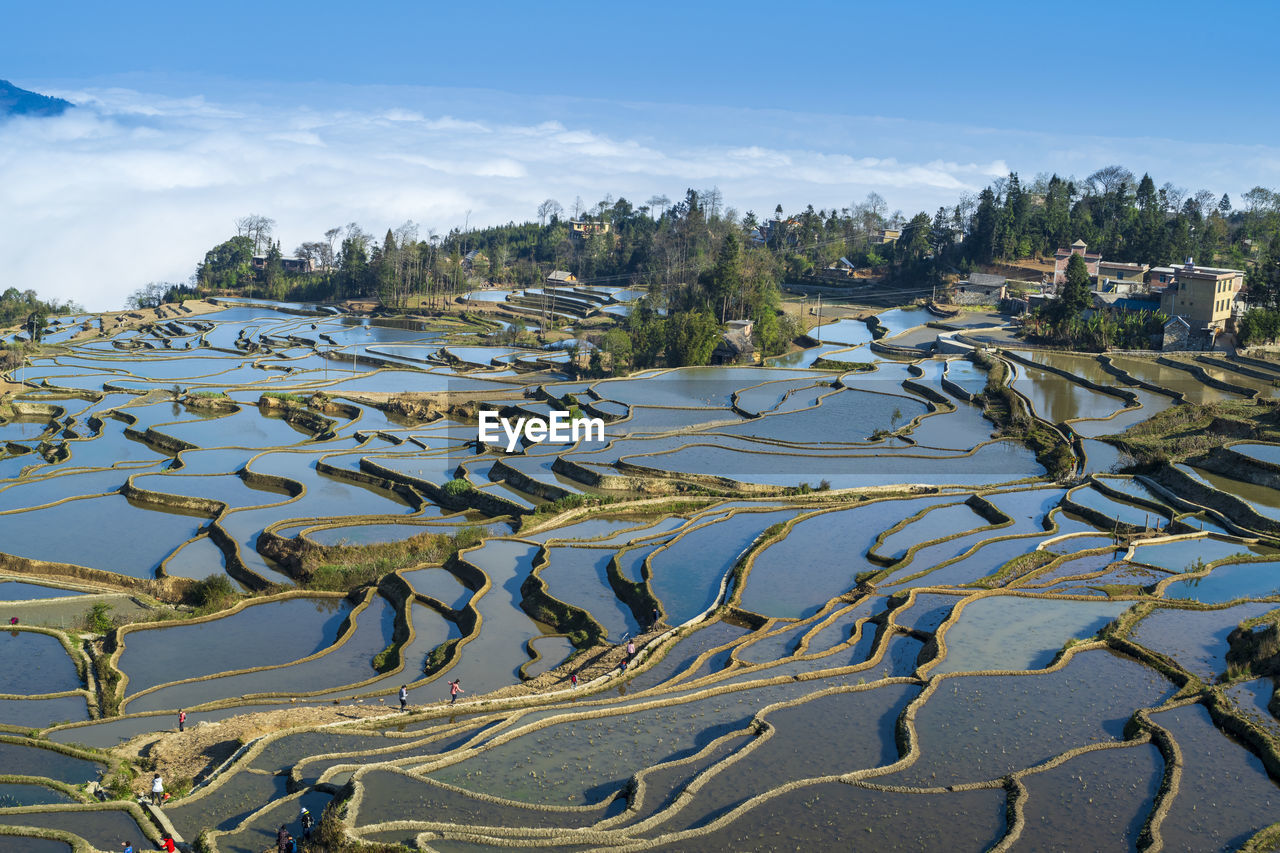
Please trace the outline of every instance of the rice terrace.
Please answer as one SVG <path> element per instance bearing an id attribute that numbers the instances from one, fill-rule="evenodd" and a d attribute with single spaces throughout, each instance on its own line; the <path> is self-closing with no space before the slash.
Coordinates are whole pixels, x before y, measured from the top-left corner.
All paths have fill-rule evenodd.
<path id="1" fill-rule="evenodd" d="M 1280 425 L 1275 400 L 1280 364 L 1247 357 L 1095 355 L 1019 347 L 1000 315 L 908 306 L 808 330 L 810 346 L 756 365 L 659 369 L 611 379 L 566 379 L 571 351 L 486 343 L 509 322 L 470 312 L 387 320 L 325 306 L 230 298 L 176 302 L 123 314 L 53 317 L 38 353 L 8 372 L 0 463 L 0 597 L 10 629 L 1 641 L 0 833 L 25 837 L 33 849 L 117 849 L 117 838 L 173 836 L 211 851 L 263 851 L 306 808 L 325 837 L 443 851 L 515 847 L 560 850 L 736 850 L 776 837 L 810 848 L 1048 849 L 1069 834 L 1091 849 L 1272 849 L 1280 800 L 1274 682 L 1280 582 Z M 541 419 L 557 410 L 603 419 L 606 442 L 477 442 L 480 412 Z M 637 293 L 582 285 L 559 294 L 593 309 L 628 306 Z M 169 795 L 158 808 L 146 801 L 157 772 Z M 1175 438 L 1199 418 L 1208 443 Z"/>
<path id="2" fill-rule="evenodd" d="M 0 15 L 0 853 L 1159 853 L 1280 853 L 1280 141 L 1280 2 L 1038 3 L 681 2 L 611 3 L 74 2 L 5 4 Z"/>

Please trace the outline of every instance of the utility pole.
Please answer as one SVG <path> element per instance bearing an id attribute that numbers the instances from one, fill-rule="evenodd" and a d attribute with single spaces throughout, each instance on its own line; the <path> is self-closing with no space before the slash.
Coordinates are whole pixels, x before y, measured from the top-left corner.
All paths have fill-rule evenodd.
<path id="1" fill-rule="evenodd" d="M 821 335 L 820 330 L 822 323 L 821 306 L 822 308 L 821 299 L 822 293 L 820 291 L 817 295 L 817 323 L 816 327 L 817 339 L 818 344 L 821 345 Z"/>

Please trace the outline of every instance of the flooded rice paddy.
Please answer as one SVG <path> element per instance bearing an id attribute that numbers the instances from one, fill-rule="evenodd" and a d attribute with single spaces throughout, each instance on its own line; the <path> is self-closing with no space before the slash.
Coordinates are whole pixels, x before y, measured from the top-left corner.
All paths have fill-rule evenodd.
<path id="1" fill-rule="evenodd" d="M 1273 396 L 1274 386 L 1231 360 L 997 351 L 1026 414 L 1070 444 L 1070 461 L 1050 475 L 1047 461 L 988 419 L 981 400 L 996 363 L 931 354 L 933 314 L 915 307 L 829 322 L 809 333 L 818 345 L 754 366 L 654 370 L 619 379 L 568 379 L 565 351 L 495 344 L 484 322 L 351 317 L 326 308 L 247 300 L 189 319 L 180 308 L 112 338 L 59 323 L 22 373 L 18 407 L 0 409 L 0 618 L 0 849 L 63 850 L 69 837 L 106 851 L 158 832 L 114 778 L 142 739 L 190 737 L 210 748 L 200 761 L 159 766 L 175 795 L 163 812 L 188 842 L 203 834 L 207 850 L 262 853 L 280 824 L 335 803 L 350 838 L 440 851 L 532 847 L 554 850 L 928 849 L 1237 849 L 1280 819 L 1280 728 L 1271 676 L 1240 665 L 1231 643 L 1278 618 L 1280 444 L 1252 438 L 1158 478 L 1122 449 L 1126 431 L 1173 406 Z M 578 405 L 608 419 L 604 440 L 486 450 L 466 414 L 388 404 L 390 397 L 445 391 L 530 416 Z M 581 287 L 554 293 L 561 320 L 624 314 L 637 292 Z M 528 312 L 553 295 L 537 290 L 476 292 L 467 298 Z M 269 710 L 276 723 L 221 736 L 226 721 Z M 889 362 L 872 350 L 878 336 L 920 358 Z M 89 794 L 89 781 L 109 784 L 106 803 Z M 998 323 L 957 317 L 956 327 Z"/>

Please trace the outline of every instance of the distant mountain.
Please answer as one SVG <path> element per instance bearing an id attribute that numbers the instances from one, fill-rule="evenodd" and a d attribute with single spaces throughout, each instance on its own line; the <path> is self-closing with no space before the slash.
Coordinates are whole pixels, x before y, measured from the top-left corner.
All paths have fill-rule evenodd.
<path id="1" fill-rule="evenodd" d="M 43 95 L 17 87 L 8 81 L 0 79 L 0 119 L 12 116 L 57 116 L 74 105 L 70 102 L 59 98 Z"/>

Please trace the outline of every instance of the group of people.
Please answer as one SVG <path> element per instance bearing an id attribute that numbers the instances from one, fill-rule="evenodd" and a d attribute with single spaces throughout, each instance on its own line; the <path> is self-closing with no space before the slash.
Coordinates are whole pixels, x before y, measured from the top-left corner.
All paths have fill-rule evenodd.
<path id="1" fill-rule="evenodd" d="M 457 698 L 460 693 L 464 692 L 460 686 L 460 679 L 455 679 L 448 682 L 451 704 L 456 703 Z M 407 685 L 401 685 L 398 692 L 398 698 L 401 711 L 407 711 L 408 691 Z"/>
<path id="2" fill-rule="evenodd" d="M 636 647 L 634 639 L 630 638 L 626 645 L 626 653 L 619 664 L 619 670 L 625 672 L 628 667 L 634 659 L 636 652 Z"/>
<path id="3" fill-rule="evenodd" d="M 298 853 L 297 843 L 289 831 L 287 824 L 282 824 L 277 833 L 277 853 Z M 164 790 L 163 779 L 159 773 L 155 773 L 151 784 L 151 801 L 153 805 L 160 805 L 170 797 Z M 300 810 L 299 820 L 302 838 L 309 841 L 312 837 L 314 820 L 308 809 L 304 806 Z M 636 656 L 637 650 L 634 638 L 629 638 L 626 645 L 626 653 L 619 664 L 619 669 L 625 671 Z M 451 705 L 456 703 L 458 695 L 463 692 L 458 678 L 448 681 Z M 407 711 L 408 690 L 407 685 L 401 685 L 398 694 L 401 711 Z M 172 838 L 166 834 L 163 842 L 165 850 L 173 853 L 176 849 Z M 180 710 L 178 715 L 179 731 L 185 731 L 186 714 L 185 710 Z M 123 853 L 135 853 L 131 842 L 123 842 Z M 569 676 L 573 687 L 578 687 L 578 675 L 576 671 Z M 658 621 L 659 615 L 656 608 L 653 615 L 654 624 Z"/>
<path id="4" fill-rule="evenodd" d="M 277 853 L 298 853 L 297 840 L 289 832 L 287 824 L 282 824 L 277 833 Z M 301 806 L 299 816 L 300 833 L 303 840 L 311 841 L 314 825 L 314 819 L 307 807 Z"/>

